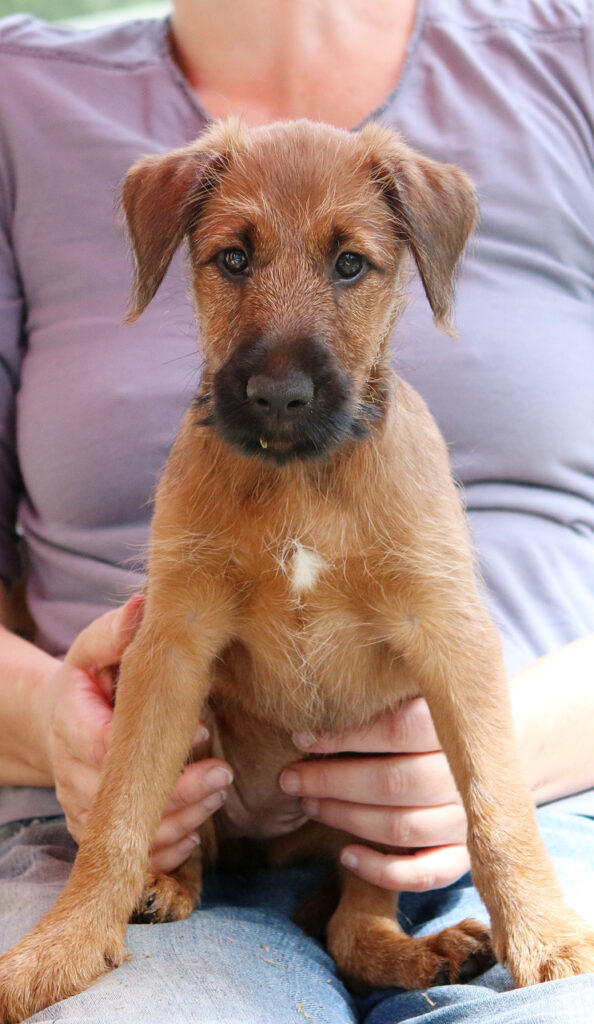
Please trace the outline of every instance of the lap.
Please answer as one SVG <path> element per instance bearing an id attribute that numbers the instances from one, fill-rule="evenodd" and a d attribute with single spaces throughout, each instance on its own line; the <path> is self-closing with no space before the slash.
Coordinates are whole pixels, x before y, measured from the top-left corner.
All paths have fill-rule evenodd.
<path id="1" fill-rule="evenodd" d="M 531 1024 L 536 1020 L 554 1024 L 574 1024 L 593 1018 L 594 977 L 588 976 L 515 991 L 508 973 L 498 965 L 467 986 L 440 986 L 423 992 L 384 991 L 354 1001 L 337 977 L 333 963 L 320 946 L 305 936 L 290 920 L 296 905 L 318 877 L 315 867 L 283 870 L 254 869 L 241 874 L 209 876 L 202 909 L 186 921 L 154 926 L 130 925 L 127 942 L 133 959 L 82 994 L 62 1003 L 58 1019 L 54 1008 L 36 1015 L 32 1020 L 95 1023 L 116 1019 L 128 1024 L 149 1020 L 158 1024 L 182 1024 L 199 1019 L 204 1024 L 303 1024 L 309 1020 L 319 1024 L 402 1024 L 411 1020 L 434 1024 L 470 1021 L 487 1024 L 495 1016 L 505 1024 Z M 67 879 L 76 850 L 61 819 L 28 823 L 0 842 L 0 948 L 7 949 L 25 934 L 53 903 Z M 594 820 L 546 809 L 540 813 L 542 830 L 568 897 L 584 917 L 594 924 Z M 468 876 L 449 888 L 426 894 L 405 894 L 401 899 L 402 924 L 408 931 L 424 935 L 470 916 L 487 917 Z"/>
<path id="2" fill-rule="evenodd" d="M 207 876 L 202 908 L 185 921 L 154 925 L 130 925 L 126 936 L 131 960 L 79 995 L 62 1002 L 58 1019 L 54 1006 L 31 1017 L 32 1022 L 64 1021 L 70 1024 L 96 1024 L 116 1020 L 126 1024 L 187 1024 L 198 1020 L 203 1024 L 304 1024 L 312 1020 L 322 1024 L 355 1024 L 353 1001 L 337 978 L 334 964 L 321 947 L 307 938 L 290 919 L 300 899 L 306 894 L 317 874 L 315 869 L 302 868 L 285 871 L 251 870 L 246 873 Z M 61 819 L 28 823 L 0 844 L 0 951 L 8 949 L 31 929 L 56 900 L 69 875 L 77 848 Z"/>
<path id="3" fill-rule="evenodd" d="M 418 992 L 376 992 L 358 1004 L 359 1019 L 367 1024 L 407 1024 L 412 1020 L 430 1024 L 490 1024 L 494 1018 L 503 1024 L 581 1024 L 594 1019 L 594 975 L 583 976 L 518 990 L 514 989 L 511 974 L 499 964 L 466 985 L 441 986 Z M 539 810 L 540 829 L 554 863 L 568 902 L 594 927 L 594 820 L 579 815 L 557 812 L 552 807 Z M 445 889 L 423 894 L 406 894 L 401 897 L 402 926 L 418 935 L 437 931 L 469 916 L 488 921 L 488 916 L 468 874 L 456 884 Z"/>

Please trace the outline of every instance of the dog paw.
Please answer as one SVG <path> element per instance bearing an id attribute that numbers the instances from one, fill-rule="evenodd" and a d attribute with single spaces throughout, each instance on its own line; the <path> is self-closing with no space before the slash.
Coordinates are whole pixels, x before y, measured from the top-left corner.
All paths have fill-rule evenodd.
<path id="1" fill-rule="evenodd" d="M 490 933 L 481 922 L 469 918 L 438 933 L 427 937 L 428 946 L 432 953 L 442 957 L 442 963 L 438 971 L 428 984 L 433 986 L 445 984 L 466 983 L 487 970 L 497 962 L 492 946 Z"/>
<path id="2" fill-rule="evenodd" d="M 62 927 L 58 923 L 48 926 L 43 922 L 12 949 L 0 958 L 0 1024 L 16 1024 L 48 1006 L 84 990 L 102 976 L 128 959 L 122 937 L 114 933 L 103 935 L 93 934 L 93 923 L 89 918 L 81 929 L 71 927 L 70 922 Z"/>
<path id="3" fill-rule="evenodd" d="M 339 928 L 340 910 L 330 923 L 328 930 L 328 947 L 349 986 L 355 990 L 361 990 L 361 985 L 375 987 L 400 987 L 408 989 L 425 988 L 435 985 L 466 982 L 496 963 L 489 932 L 479 922 L 469 919 L 435 934 L 419 937 L 411 937 L 401 931 L 394 922 L 384 917 L 360 914 L 350 920 L 347 928 L 343 921 Z"/>
<path id="4" fill-rule="evenodd" d="M 156 874 L 150 873 L 146 876 L 144 889 L 130 918 L 130 923 L 161 923 L 182 920 L 190 916 L 195 906 L 195 899 L 188 889 L 173 877 L 165 874 Z"/>
<path id="5" fill-rule="evenodd" d="M 554 918 L 548 923 L 547 934 L 541 939 L 531 936 L 520 944 L 512 939 L 508 945 L 505 957 L 517 986 L 522 987 L 594 972 L 594 931 L 587 926 L 579 916 L 573 914 L 556 924 Z"/>

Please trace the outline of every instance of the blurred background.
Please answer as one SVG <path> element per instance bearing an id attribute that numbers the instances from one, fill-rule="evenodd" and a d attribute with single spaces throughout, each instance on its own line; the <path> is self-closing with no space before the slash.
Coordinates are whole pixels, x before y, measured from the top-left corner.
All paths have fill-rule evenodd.
<path id="1" fill-rule="evenodd" d="M 126 20 L 131 18 L 160 16 L 168 11 L 170 6 L 167 0 L 159 0 L 147 3 L 147 0 L 0 0 L 0 17 L 21 13 L 28 13 L 48 21 L 70 22 L 83 27 L 110 21 Z"/>

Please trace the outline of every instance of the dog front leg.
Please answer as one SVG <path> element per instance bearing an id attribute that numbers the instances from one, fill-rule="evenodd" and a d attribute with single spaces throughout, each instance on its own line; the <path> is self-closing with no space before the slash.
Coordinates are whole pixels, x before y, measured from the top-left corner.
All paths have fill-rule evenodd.
<path id="1" fill-rule="evenodd" d="M 499 960 L 509 965 L 518 987 L 594 971 L 594 933 L 565 902 L 539 831 L 535 811 L 516 751 L 508 689 L 498 635 L 484 612 L 469 598 L 458 615 L 441 616 L 434 628 L 418 622 L 410 630 L 404 649 L 406 661 L 419 681 L 466 810 L 473 879 L 491 915 L 494 948 Z"/>
<path id="2" fill-rule="evenodd" d="M 208 693 L 210 664 L 228 639 L 229 611 L 220 583 L 214 580 L 208 588 L 209 600 L 204 609 L 188 608 L 182 589 L 175 595 L 167 588 L 167 607 L 148 599 L 144 622 L 122 661 L 110 746 L 101 783 L 68 884 L 56 904 L 34 930 L 0 960 L 0 1021 L 14 1023 L 51 1004 L 79 992 L 126 958 L 125 933 L 127 922 L 143 887 L 151 839 L 158 826 L 165 805 L 188 752 L 202 704 Z"/>
<path id="3" fill-rule="evenodd" d="M 143 890 L 130 919 L 130 923 L 160 923 L 182 920 L 188 917 L 201 902 L 203 882 L 203 869 L 214 864 L 217 858 L 218 848 L 214 819 L 209 817 L 200 827 L 200 844 L 187 860 L 175 870 L 168 874 L 149 871 L 145 877 Z"/>

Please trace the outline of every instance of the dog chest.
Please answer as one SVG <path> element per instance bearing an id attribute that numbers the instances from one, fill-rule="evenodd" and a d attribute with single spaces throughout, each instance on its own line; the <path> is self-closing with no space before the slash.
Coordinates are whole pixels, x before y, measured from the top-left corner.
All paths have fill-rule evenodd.
<path id="1" fill-rule="evenodd" d="M 297 540 L 292 544 L 293 550 L 290 558 L 289 569 L 291 591 L 299 598 L 314 589 L 322 572 L 327 568 L 327 564 L 321 555 L 313 549 L 306 547 Z"/>
<path id="2" fill-rule="evenodd" d="M 260 573 L 238 585 L 245 595 L 238 609 L 233 640 L 219 662 L 213 683 L 223 700 L 241 704 L 247 712 L 289 730 L 342 728 L 368 720 L 380 711 L 419 691 L 411 679 L 373 610 L 375 583 L 361 557 L 333 559 L 301 541 L 293 540 L 266 560 Z"/>

